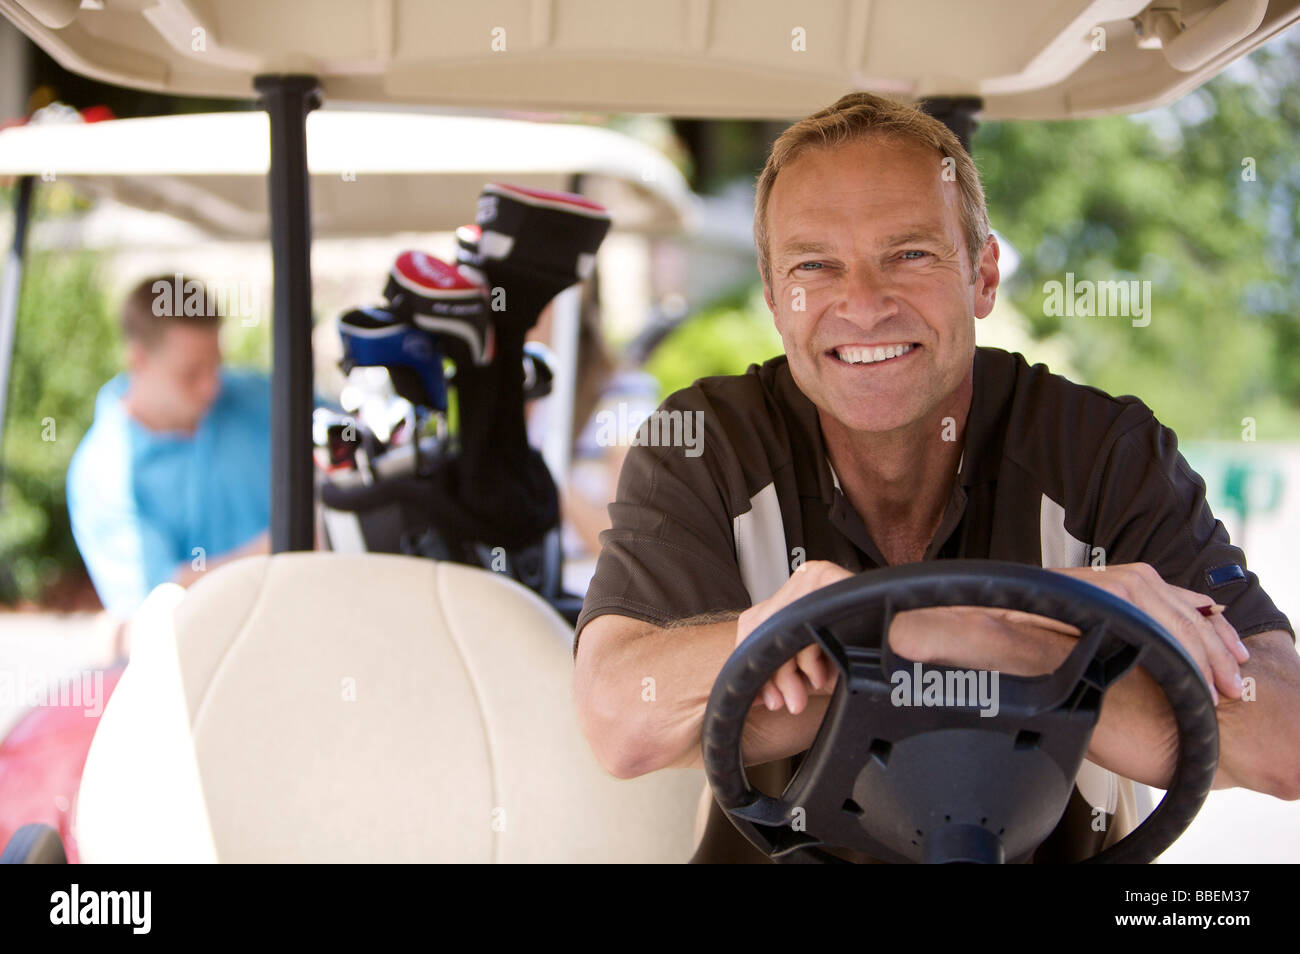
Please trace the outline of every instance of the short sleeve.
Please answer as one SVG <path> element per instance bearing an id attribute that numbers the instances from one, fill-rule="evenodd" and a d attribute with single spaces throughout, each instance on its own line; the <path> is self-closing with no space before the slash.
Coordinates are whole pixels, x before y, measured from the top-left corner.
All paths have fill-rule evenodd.
<path id="1" fill-rule="evenodd" d="M 1289 631 L 1294 642 L 1295 632 L 1286 616 L 1280 612 L 1248 567 L 1243 551 L 1232 544 L 1225 526 L 1214 517 L 1205 497 L 1205 483 L 1178 451 L 1176 433 L 1149 415 L 1146 421 L 1125 431 L 1115 440 L 1102 468 L 1098 497 L 1095 543 L 1103 547 L 1107 564 L 1148 562 L 1166 582 L 1205 594 L 1225 606 L 1224 616 L 1242 637 L 1273 630 Z"/>
<path id="2" fill-rule="evenodd" d="M 578 635 L 590 619 L 611 612 L 659 625 L 700 614 L 745 609 L 751 602 L 736 559 L 733 531 L 733 506 L 727 489 L 738 484 L 736 455 L 698 386 L 674 393 L 655 412 L 667 433 L 671 414 L 691 415 L 689 425 L 700 438 L 696 447 L 641 444 L 630 447 L 620 474 L 616 499 L 609 507 L 612 526 L 601 533 L 601 550 L 576 628 Z M 656 428 L 645 428 L 642 433 L 654 434 Z"/>
<path id="3" fill-rule="evenodd" d="M 66 490 L 70 521 L 75 541 L 99 597 L 105 608 L 121 619 L 129 618 L 154 587 L 172 578 L 179 560 L 175 558 L 176 544 L 164 530 L 142 517 L 128 492 L 118 487 L 103 473 L 95 473 L 80 453 L 75 456 L 69 471 Z"/>

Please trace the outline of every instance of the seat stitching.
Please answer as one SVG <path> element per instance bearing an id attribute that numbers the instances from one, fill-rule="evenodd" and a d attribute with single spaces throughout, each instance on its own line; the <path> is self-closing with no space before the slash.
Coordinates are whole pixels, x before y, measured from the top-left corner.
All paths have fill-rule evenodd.
<path id="1" fill-rule="evenodd" d="M 483 733 L 491 783 L 493 808 L 498 807 L 500 789 L 493 749 L 493 738 L 485 717 L 485 712 L 477 681 L 448 618 L 444 608 L 444 602 L 446 582 L 442 561 L 433 561 L 438 599 L 435 605 L 435 609 L 441 617 L 450 642 L 460 661 L 476 705 L 476 709 Z M 499 843 L 498 832 L 492 829 L 491 850 L 491 863 L 498 863 Z"/>
<path id="2" fill-rule="evenodd" d="M 265 600 L 268 589 L 267 583 L 273 564 L 273 557 L 265 557 L 267 571 L 261 576 L 257 593 L 245 617 L 239 626 L 234 637 L 226 647 L 206 684 L 192 723 L 192 737 L 197 735 L 199 724 L 206 712 L 211 695 L 210 691 L 227 667 L 234 649 L 246 636 L 252 620 L 257 614 Z"/>
<path id="3" fill-rule="evenodd" d="M 267 590 L 266 580 L 270 576 L 272 557 L 264 557 L 266 568 L 260 579 L 257 593 L 245 617 L 238 627 L 234 637 L 223 652 L 206 684 L 201 689 L 201 696 L 190 726 L 189 734 L 203 803 L 203 808 L 207 815 L 207 824 L 215 854 L 220 860 L 221 850 L 217 843 L 217 836 L 213 822 L 213 814 L 208 803 L 207 785 L 204 779 L 202 760 L 198 757 L 197 744 L 201 722 L 205 715 L 212 695 L 211 690 L 225 669 L 236 645 L 244 638 L 257 611 L 263 603 Z M 172 639 L 177 658 L 178 674 L 181 681 L 182 696 L 186 694 L 184 674 L 179 643 L 173 621 Z"/>

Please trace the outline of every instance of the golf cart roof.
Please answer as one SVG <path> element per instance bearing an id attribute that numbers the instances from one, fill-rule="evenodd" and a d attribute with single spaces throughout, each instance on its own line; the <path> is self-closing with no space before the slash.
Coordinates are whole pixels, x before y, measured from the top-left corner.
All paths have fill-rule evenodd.
<path id="1" fill-rule="evenodd" d="M 565 191 L 581 173 L 583 193 L 609 208 L 616 228 L 649 233 L 676 232 L 690 221 L 695 199 L 682 175 L 661 152 L 629 136 L 596 127 L 473 117 L 325 110 L 307 116 L 308 165 L 312 175 L 312 226 L 318 237 L 388 234 L 405 231 L 448 231 L 467 221 L 485 182 L 499 178 L 528 187 Z M 265 113 L 252 111 L 77 123 L 43 123 L 0 130 L 0 175 L 56 175 L 91 193 L 189 221 L 222 238 L 265 238 L 269 231 L 266 177 L 269 165 L 269 123 Z"/>
<path id="2" fill-rule="evenodd" d="M 175 93 L 254 98 L 254 75 L 295 72 L 318 76 L 326 102 L 399 103 L 479 110 L 573 110 L 707 116 L 788 118 L 804 115 L 855 88 L 907 97 L 979 96 L 987 118 L 1059 118 L 1142 110 L 1176 99 L 1300 19 L 1300 0 L 900 0 L 679 0 L 667 3 L 610 3 L 603 0 L 547 0 L 448 5 L 408 0 L 337 0 L 313 5 L 269 0 L 0 0 L 0 11 L 67 69 L 114 84 Z"/>

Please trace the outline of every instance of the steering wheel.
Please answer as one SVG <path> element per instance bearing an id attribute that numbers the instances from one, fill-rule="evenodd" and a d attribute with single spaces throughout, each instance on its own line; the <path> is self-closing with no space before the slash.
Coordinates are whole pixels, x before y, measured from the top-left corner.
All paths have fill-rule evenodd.
<path id="1" fill-rule="evenodd" d="M 1218 761 L 1218 722 L 1209 689 L 1189 654 L 1154 619 L 1127 602 L 1073 577 L 1011 562 L 963 559 L 881 568 L 823 587 L 771 615 L 739 646 L 721 670 L 707 704 L 702 730 L 703 765 L 716 799 L 742 834 L 775 862 L 843 863 L 826 848 L 849 849 L 889 862 L 1000 862 L 1026 860 L 1062 818 L 1107 690 L 1135 665 L 1143 666 L 1170 702 L 1177 724 L 1179 751 L 1170 789 L 1143 824 L 1087 862 L 1148 863 L 1173 843 L 1195 816 L 1211 788 Z M 1074 648 L 1053 674 L 1015 677 L 917 664 L 891 652 L 887 635 L 896 613 L 938 606 L 983 606 L 1023 611 L 1070 623 L 1082 632 Z M 780 666 L 815 640 L 838 668 L 838 680 L 816 739 L 780 798 L 759 793 L 747 781 L 741 747 L 744 725 L 758 691 Z M 911 683 L 936 684 L 938 672 L 949 695 L 933 705 Z M 996 706 L 982 703 L 972 684 L 993 685 Z"/>

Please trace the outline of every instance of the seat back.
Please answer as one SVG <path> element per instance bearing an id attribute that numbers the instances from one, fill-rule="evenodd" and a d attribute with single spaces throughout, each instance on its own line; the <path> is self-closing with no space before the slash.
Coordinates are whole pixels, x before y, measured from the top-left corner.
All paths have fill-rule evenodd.
<path id="1" fill-rule="evenodd" d="M 520 584 L 487 570 L 402 556 L 294 553 L 245 558 L 220 567 L 184 593 L 173 587 L 152 596 L 133 635 L 132 659 L 102 717 L 88 756 L 76 811 L 76 839 L 85 861 L 362 862 L 683 862 L 693 853 L 696 807 L 704 779 L 699 771 L 668 770 L 633 780 L 617 780 L 600 769 L 578 727 L 572 695 L 571 630 L 545 602 Z"/>

